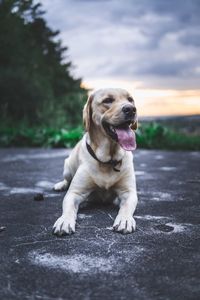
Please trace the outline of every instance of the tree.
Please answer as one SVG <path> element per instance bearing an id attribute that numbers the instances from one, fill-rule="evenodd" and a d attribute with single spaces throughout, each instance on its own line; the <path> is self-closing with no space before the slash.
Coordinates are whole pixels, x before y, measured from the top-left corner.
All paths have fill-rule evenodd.
<path id="1" fill-rule="evenodd" d="M 2 116 L 6 116 L 12 123 L 26 120 L 28 124 L 32 125 L 41 122 L 51 125 L 55 124 L 59 125 L 65 122 L 72 125 L 77 125 L 81 120 L 81 112 L 83 100 L 86 96 L 86 90 L 81 87 L 81 79 L 76 79 L 71 76 L 72 63 L 69 61 L 65 62 L 67 48 L 62 46 L 59 36 L 59 31 L 54 31 L 49 28 L 43 16 L 44 12 L 40 3 L 34 4 L 32 0 L 0 0 L 0 111 Z"/>

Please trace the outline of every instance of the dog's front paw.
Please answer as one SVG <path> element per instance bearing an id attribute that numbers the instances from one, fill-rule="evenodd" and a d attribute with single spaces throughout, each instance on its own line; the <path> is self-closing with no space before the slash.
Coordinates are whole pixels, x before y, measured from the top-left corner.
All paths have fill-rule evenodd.
<path id="1" fill-rule="evenodd" d="M 116 233 L 117 232 L 125 234 L 132 233 L 136 228 L 136 223 L 133 217 L 131 216 L 125 216 L 117 215 L 113 225 L 113 229 Z"/>
<path id="2" fill-rule="evenodd" d="M 75 233 L 75 219 L 72 217 L 68 217 L 64 215 L 63 215 L 59 218 L 58 218 L 53 227 L 53 229 L 52 233 L 58 236 L 69 235 Z"/>
<path id="3" fill-rule="evenodd" d="M 61 181 L 55 184 L 53 188 L 53 190 L 59 192 L 67 190 L 68 184 L 66 180 L 62 180 L 64 181 Z"/>

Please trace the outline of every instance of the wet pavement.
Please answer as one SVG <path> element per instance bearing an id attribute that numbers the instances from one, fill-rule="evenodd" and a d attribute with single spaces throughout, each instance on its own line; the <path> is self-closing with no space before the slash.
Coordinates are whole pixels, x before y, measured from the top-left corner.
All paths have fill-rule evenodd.
<path id="1" fill-rule="evenodd" d="M 200 299 L 200 238 L 199 234 L 200 212 L 200 152 L 175 152 L 136 150 L 134 159 L 137 181 L 139 201 L 135 216 L 138 228 L 134 234 L 124 235 L 112 232 L 111 227 L 118 210 L 114 205 L 99 202 L 89 203 L 80 209 L 78 217 L 75 235 L 59 238 L 51 234 L 52 226 L 61 213 L 61 206 L 64 193 L 56 193 L 52 191 L 53 184 L 62 178 L 63 160 L 70 150 L 20 149 L 0 149 L 0 296 L 0 300 L 19 299 L 116 299 L 177 299 Z"/>

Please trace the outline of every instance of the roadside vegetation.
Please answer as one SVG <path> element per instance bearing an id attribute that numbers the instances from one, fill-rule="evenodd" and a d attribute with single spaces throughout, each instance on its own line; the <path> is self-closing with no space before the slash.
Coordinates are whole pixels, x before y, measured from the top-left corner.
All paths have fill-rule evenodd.
<path id="1" fill-rule="evenodd" d="M 63 128 L 59 129 L 44 127 L 34 127 L 30 128 L 23 126 L 8 128 L 4 127 L 0 128 L 0 147 L 13 147 L 11 146 L 23 147 L 73 147 L 81 138 L 84 132 L 83 126 L 76 127 L 75 129 Z M 137 129 L 136 134 L 138 148 L 155 149 L 182 150 L 200 150 L 200 138 L 199 136 L 184 134 L 186 133 L 177 132 L 167 127 L 157 123 L 152 122 L 150 123 L 145 123 L 139 124 L 139 128 Z"/>

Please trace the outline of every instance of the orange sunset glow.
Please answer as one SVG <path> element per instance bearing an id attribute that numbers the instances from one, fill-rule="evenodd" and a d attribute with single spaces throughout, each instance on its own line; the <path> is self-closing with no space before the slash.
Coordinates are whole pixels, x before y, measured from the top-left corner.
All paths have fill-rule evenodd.
<path id="1" fill-rule="evenodd" d="M 69 1 L 60 0 L 57 4 L 49 0 L 42 0 L 47 11 L 46 17 L 48 21 L 55 29 L 59 28 L 61 32 L 61 37 L 65 45 L 69 46 L 69 53 L 75 66 L 72 73 L 78 78 L 82 78 L 82 85 L 91 90 L 108 87 L 119 87 L 128 90 L 134 97 L 140 116 L 162 116 L 193 115 L 200 114 L 200 69 L 199 50 L 200 46 L 199 39 L 199 1 L 194 0 L 182 1 L 126 1 L 126 5 L 121 1 L 103 1 L 103 12 L 102 8 L 102 1 Z M 91 15 L 88 21 L 88 11 Z"/>
<path id="2" fill-rule="evenodd" d="M 83 86 L 91 90 L 94 90 L 102 88 L 117 87 L 123 88 L 130 92 L 133 96 L 135 100 L 138 110 L 139 116 L 154 116 L 185 115 L 189 115 L 200 114 L 200 89 L 190 90 L 184 90 L 162 89 L 145 89 L 142 82 L 136 82 L 121 80 L 100 79 L 98 80 L 89 80 L 83 82 Z"/>

